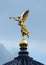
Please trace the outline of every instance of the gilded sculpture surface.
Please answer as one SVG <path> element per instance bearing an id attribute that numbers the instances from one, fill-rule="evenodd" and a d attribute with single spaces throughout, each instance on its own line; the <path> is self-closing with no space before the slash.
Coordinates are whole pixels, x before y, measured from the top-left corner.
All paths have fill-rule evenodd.
<path id="1" fill-rule="evenodd" d="M 24 23 L 29 13 L 29 10 L 25 10 L 27 11 L 24 11 L 21 15 L 16 18 L 17 17 L 9 17 L 9 19 L 15 19 L 13 20 L 18 21 L 18 24 L 21 28 L 22 37 L 24 37 L 26 34 L 29 38 L 29 33 Z"/>

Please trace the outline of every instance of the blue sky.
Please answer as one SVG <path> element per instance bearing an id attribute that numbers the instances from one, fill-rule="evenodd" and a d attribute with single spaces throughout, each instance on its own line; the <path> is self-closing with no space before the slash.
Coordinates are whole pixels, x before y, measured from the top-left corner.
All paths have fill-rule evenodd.
<path id="1" fill-rule="evenodd" d="M 16 54 L 17 54 L 19 47 L 19 42 L 21 39 L 21 35 L 20 28 L 17 24 L 17 22 L 13 20 L 9 20 L 9 16 L 13 16 L 17 17 L 19 15 L 24 11 L 28 9 L 30 10 L 29 15 L 25 23 L 25 24 L 28 29 L 30 33 L 29 32 L 30 37 L 28 38 L 26 37 L 27 40 L 29 44 L 28 47 L 29 55 L 33 57 L 35 59 L 41 62 L 46 63 L 46 0 L 27 0 L 29 1 L 25 0 L 0 0 L 0 43 L 4 45 L 5 45 L 6 48 L 12 53 L 14 53 L 13 49 L 15 49 L 15 52 L 17 50 Z"/>

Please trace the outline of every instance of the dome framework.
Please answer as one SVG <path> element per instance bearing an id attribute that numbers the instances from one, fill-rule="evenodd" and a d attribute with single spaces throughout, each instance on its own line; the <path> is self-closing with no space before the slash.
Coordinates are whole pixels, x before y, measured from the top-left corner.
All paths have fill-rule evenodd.
<path id="1" fill-rule="evenodd" d="M 27 54 L 29 54 L 27 50 L 27 44 L 28 44 L 26 40 L 24 38 L 22 41 L 21 39 L 19 46 L 20 44 L 20 51 L 18 53 L 18 57 L 16 57 L 12 60 L 4 64 L 5 65 L 45 65 L 35 60 L 31 57 Z M 26 41 L 26 42 L 25 43 L 25 41 Z"/>

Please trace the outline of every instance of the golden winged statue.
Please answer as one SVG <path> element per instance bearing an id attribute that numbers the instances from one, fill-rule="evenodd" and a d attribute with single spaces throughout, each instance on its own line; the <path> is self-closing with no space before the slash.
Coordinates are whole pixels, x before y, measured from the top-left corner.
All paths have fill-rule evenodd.
<path id="1" fill-rule="evenodd" d="M 25 25 L 24 24 L 25 21 L 29 13 L 29 10 L 25 10 L 27 11 L 24 11 L 21 15 L 16 18 L 17 17 L 9 17 L 9 19 L 15 19 L 13 20 L 18 21 L 18 24 L 21 28 L 22 37 L 24 37 L 26 34 L 29 38 L 29 33 Z"/>

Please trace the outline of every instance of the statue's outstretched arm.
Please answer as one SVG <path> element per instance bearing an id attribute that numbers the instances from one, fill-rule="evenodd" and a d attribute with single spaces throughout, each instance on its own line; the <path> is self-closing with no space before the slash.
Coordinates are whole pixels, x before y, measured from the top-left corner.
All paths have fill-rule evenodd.
<path id="1" fill-rule="evenodd" d="M 14 17 L 9 17 L 9 19 L 15 19 L 13 20 L 18 21 L 18 19 Z"/>
<path id="2" fill-rule="evenodd" d="M 17 21 L 19 20 L 14 17 L 12 18 L 16 21 Z"/>

